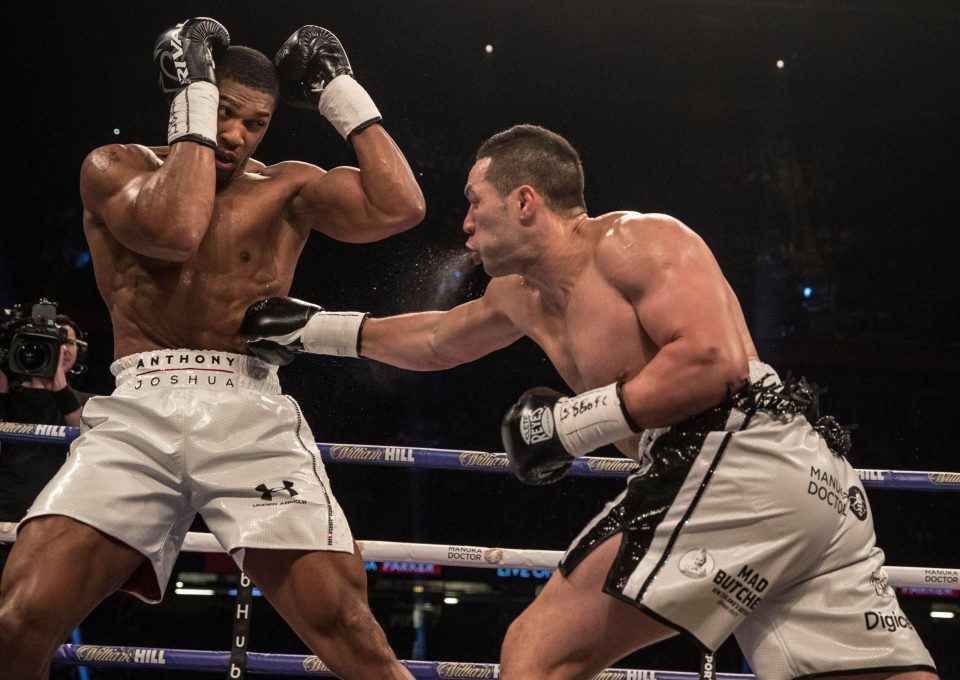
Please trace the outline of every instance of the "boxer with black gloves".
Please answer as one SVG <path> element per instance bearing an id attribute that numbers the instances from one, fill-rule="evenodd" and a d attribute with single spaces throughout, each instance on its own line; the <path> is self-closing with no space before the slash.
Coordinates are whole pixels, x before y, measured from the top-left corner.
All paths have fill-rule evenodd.
<path id="1" fill-rule="evenodd" d="M 183 141 L 192 141 L 215 149 L 219 100 L 213 54 L 219 54 L 230 45 L 230 36 L 225 27 L 215 20 L 202 17 L 188 20 L 166 31 L 158 38 L 154 50 L 154 59 L 159 75 L 161 89 L 170 107 L 167 144 Z"/>
<path id="2" fill-rule="evenodd" d="M 501 423 L 501 435 L 513 473 L 524 483 L 534 485 L 550 484 L 563 477 L 574 460 L 602 446 L 626 439 L 639 431 L 623 403 L 622 385 L 618 382 L 568 398 L 550 388 L 540 387 L 525 391 L 504 416 Z"/>
<path id="3" fill-rule="evenodd" d="M 320 111 L 345 139 L 373 124 L 381 122 L 382 116 L 367 92 L 356 81 L 344 48 L 333 33 L 319 26 L 307 25 L 297 30 L 278 51 L 275 59 L 281 82 L 281 96 L 284 101 L 300 108 Z"/>
<path id="4" fill-rule="evenodd" d="M 624 211 L 589 218 L 583 199 L 583 173 L 577 151 L 561 136 L 536 126 L 520 125 L 490 137 L 480 148 L 464 189 L 469 205 L 463 225 L 468 250 L 492 277 L 482 297 L 445 311 L 422 312 L 382 318 L 342 317 L 298 301 L 268 301 L 250 309 L 244 330 L 252 351 L 318 352 L 361 356 L 410 370 L 439 370 L 477 359 L 526 336 L 539 344 L 576 396 L 566 397 L 547 387 L 526 391 L 502 419 L 501 432 L 513 472 L 524 483 L 540 485 L 560 480 L 576 458 L 610 442 L 640 465 L 624 491 L 577 535 L 548 584 L 507 632 L 501 656 L 501 679 L 590 678 L 624 655 L 680 632 L 713 651 L 733 632 L 758 677 L 765 679 L 868 677 L 872 680 L 936 680 L 934 663 L 912 626 L 886 631 L 883 646 L 863 625 L 863 611 L 887 611 L 903 616 L 892 592 L 874 586 L 886 578 L 866 503 L 862 484 L 834 438 L 824 436 L 802 413 L 809 403 L 782 384 L 773 369 L 760 361 L 738 301 L 705 242 L 672 216 Z M 809 493 L 811 470 L 850 491 L 851 509 L 843 514 Z M 716 585 L 724 574 L 744 577 L 736 597 Z"/>
<path id="5" fill-rule="evenodd" d="M 252 48 L 231 45 L 227 29 L 213 19 L 196 17 L 167 30 L 156 41 L 154 55 L 162 90 L 170 105 L 167 147 L 113 144 L 93 150 L 83 163 L 80 180 L 84 227 L 99 285 L 114 325 L 116 392 L 86 404 L 82 434 L 73 444 L 70 457 L 25 516 L 6 569 L 0 601 L 0 673 L 5 677 L 41 677 L 61 639 L 103 598 L 119 587 L 154 603 L 161 598 L 189 523 L 196 512 L 312 651 L 341 678 L 409 680 L 367 604 L 363 566 L 344 513 L 333 494 L 310 431 L 292 399 L 282 396 L 276 369 L 252 355 L 239 331 L 247 308 L 262 297 L 287 295 L 306 240 L 313 231 L 351 243 L 371 242 L 413 227 L 424 217 L 423 196 L 401 151 L 384 129 L 369 97 L 352 79 L 344 50 L 332 33 L 311 25 L 297 30 L 279 53 L 278 64 Z M 359 166 L 324 170 L 308 163 L 286 161 L 267 166 L 253 158 L 273 118 L 281 87 L 295 105 L 310 100 L 350 142 Z M 262 484 L 295 487 L 297 503 L 257 504 Z M 272 334 L 292 325 L 291 311 L 264 307 Z M 306 351 L 324 348 L 293 337 Z M 169 475 L 172 455 L 178 472 Z"/>

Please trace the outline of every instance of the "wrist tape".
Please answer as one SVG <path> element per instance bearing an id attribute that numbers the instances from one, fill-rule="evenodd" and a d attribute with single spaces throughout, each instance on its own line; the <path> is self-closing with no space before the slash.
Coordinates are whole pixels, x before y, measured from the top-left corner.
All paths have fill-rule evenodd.
<path id="1" fill-rule="evenodd" d="M 182 88 L 171 103 L 168 127 L 168 144 L 185 141 L 190 141 L 216 148 L 217 126 L 217 117 L 219 105 L 219 91 L 216 85 L 205 81 L 199 81 Z"/>
<path id="2" fill-rule="evenodd" d="M 66 415 L 79 409 L 81 405 L 75 394 L 71 388 L 68 386 L 60 390 L 50 392 L 62 414 Z"/>
<path id="3" fill-rule="evenodd" d="M 314 314 L 308 321 L 301 332 L 300 339 L 306 352 L 356 358 L 359 354 L 360 334 L 363 323 L 369 314 L 358 312 L 329 312 L 324 311 Z"/>
<path id="4" fill-rule="evenodd" d="M 553 407 L 554 420 L 557 433 L 565 449 L 573 455 L 579 457 L 604 445 L 615 442 L 630 436 L 639 430 L 633 423 L 623 403 L 620 383 L 612 383 L 607 386 L 588 391 L 572 397 L 561 398 Z"/>
<path id="5" fill-rule="evenodd" d="M 333 79 L 324 89 L 319 100 L 319 111 L 331 123 L 345 140 L 351 133 L 359 131 L 374 123 L 381 122 L 382 116 L 366 90 L 350 76 L 342 75 Z"/>

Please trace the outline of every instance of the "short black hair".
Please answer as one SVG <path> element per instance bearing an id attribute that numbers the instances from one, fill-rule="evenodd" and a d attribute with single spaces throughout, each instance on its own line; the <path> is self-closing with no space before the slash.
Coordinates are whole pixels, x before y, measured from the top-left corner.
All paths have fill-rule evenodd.
<path id="1" fill-rule="evenodd" d="M 232 45 L 216 55 L 215 64 L 217 77 L 221 79 L 228 79 L 239 84 L 268 93 L 273 97 L 275 102 L 279 95 L 279 82 L 276 68 L 271 60 L 267 56 L 255 49 L 246 46 Z"/>
<path id="2" fill-rule="evenodd" d="M 73 329 L 77 340 L 82 339 L 82 332 L 77 324 L 65 314 L 57 314 L 55 317 L 55 321 L 56 325 L 61 327 L 65 326 L 69 326 Z"/>
<path id="3" fill-rule="evenodd" d="M 542 194 L 548 206 L 555 211 L 578 209 L 586 210 L 584 195 L 584 176 L 580 156 L 570 142 L 560 135 L 537 125 L 523 124 L 514 126 L 488 138 L 477 151 L 476 160 L 489 157 L 491 162 L 487 169 L 485 179 L 493 185 L 502 199 L 520 184 L 529 184 Z"/>

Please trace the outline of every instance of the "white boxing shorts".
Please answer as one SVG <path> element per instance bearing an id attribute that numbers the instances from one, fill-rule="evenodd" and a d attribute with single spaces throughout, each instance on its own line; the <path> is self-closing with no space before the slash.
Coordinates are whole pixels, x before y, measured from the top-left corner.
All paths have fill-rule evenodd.
<path id="1" fill-rule="evenodd" d="M 769 366 L 754 361 L 750 367 L 750 385 L 729 403 L 673 427 L 649 433 L 643 441 L 643 457 L 650 463 L 628 481 L 627 489 L 588 524 L 561 561 L 560 573 L 569 575 L 594 547 L 620 532 L 623 540 L 603 586 L 604 592 L 636 606 L 655 619 L 691 637 L 705 649 L 715 651 L 732 632 L 759 679 L 792 680 L 837 674 L 936 669 L 930 655 L 899 605 L 884 568 L 884 554 L 876 545 L 870 509 L 860 478 L 845 458 L 833 452 L 807 419 L 783 400 L 780 380 Z"/>
<path id="2" fill-rule="evenodd" d="M 296 401 L 281 394 L 275 367 L 250 356 L 206 350 L 159 350 L 127 356 L 111 364 L 117 387 L 111 396 L 91 398 L 83 408 L 81 435 L 71 446 L 66 463 L 37 498 L 22 522 L 44 515 L 64 515 L 90 525 L 136 549 L 149 560 L 153 574 L 146 563 L 122 588 L 149 602 L 160 601 L 188 529 L 198 511 L 213 534 L 242 568 L 244 548 L 312 550 L 353 552 L 353 539 L 346 518 L 334 496 L 315 441 Z"/>

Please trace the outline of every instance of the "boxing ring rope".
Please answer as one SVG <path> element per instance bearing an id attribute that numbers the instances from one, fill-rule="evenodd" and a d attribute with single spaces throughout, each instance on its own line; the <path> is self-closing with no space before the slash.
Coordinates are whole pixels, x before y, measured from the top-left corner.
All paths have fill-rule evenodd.
<path id="1" fill-rule="evenodd" d="M 562 551 L 378 541 L 358 541 L 363 559 L 373 561 L 430 563 L 461 567 L 492 568 L 554 569 L 562 555 Z M 509 472 L 506 454 L 480 451 L 370 445 L 319 443 L 319 447 L 324 463 L 344 463 L 490 472 Z M 54 658 L 54 664 L 208 671 L 227 671 L 230 663 L 230 652 L 118 646 L 80 645 L 61 645 Z M 960 491 L 960 473 L 861 469 L 858 473 L 865 487 L 903 490 Z M 333 677 L 324 664 L 315 656 L 247 652 L 247 672 Z M 415 678 L 499 678 L 499 665 L 464 662 L 402 661 Z M 957 588 L 960 583 L 960 569 L 886 566 L 891 586 L 923 588 Z M 45 443 L 67 444 L 79 435 L 79 427 L 0 423 L 0 440 L 38 441 Z M 620 458 L 585 457 L 575 461 L 569 473 L 573 476 L 596 477 L 625 477 L 637 469 L 633 461 Z M 700 677 L 698 673 L 625 669 L 606 669 L 593 680 L 691 680 Z M 225 552 L 213 534 L 187 533 L 182 550 L 188 552 Z M 0 541 L 12 542 L 15 538 L 16 523 L 0 523 Z M 717 680 L 748 680 L 752 675 L 716 673 Z"/>
<path id="2" fill-rule="evenodd" d="M 337 463 L 413 467 L 421 469 L 438 469 L 504 473 L 509 472 L 506 454 L 473 450 L 461 450 L 357 444 L 317 443 L 324 463 Z M 857 469 L 864 487 L 903 490 L 944 491 L 960 491 L 960 472 L 912 471 L 877 469 Z M 74 427 L 0 422 L 0 440 L 27 441 L 56 444 L 67 444 L 79 435 L 79 428 Z M 628 459 L 587 456 L 574 461 L 568 476 L 619 478 L 626 477 L 636 469 L 637 464 Z"/>
<path id="3" fill-rule="evenodd" d="M 54 657 L 54 665 L 81 665 L 97 667 L 115 667 L 223 672 L 228 669 L 230 652 L 138 647 L 80 645 L 62 645 Z M 275 654 L 248 652 L 247 672 L 254 674 L 270 673 L 294 676 L 335 677 L 318 657 L 287 654 Z M 400 661 L 415 678 L 454 680 L 499 677 L 499 665 L 486 663 L 422 661 Z M 593 680 L 694 680 L 700 676 L 696 673 L 686 672 L 622 669 L 610 668 L 596 675 Z M 754 680 L 754 675 L 719 673 L 714 676 L 718 680 Z"/>
<path id="4" fill-rule="evenodd" d="M 460 545 L 413 543 L 381 541 L 357 540 L 363 559 L 368 561 L 387 562 L 411 562 L 470 568 L 494 568 L 541 570 L 554 570 L 564 551 L 522 549 Z M 899 567 L 886 565 L 885 569 L 890 579 L 890 585 L 895 587 L 960 589 L 960 568 Z M 182 552 L 223 553 L 224 549 L 212 534 L 191 532 L 186 535 Z M 14 542 L 16 523 L 0 523 L 0 542 Z"/>

